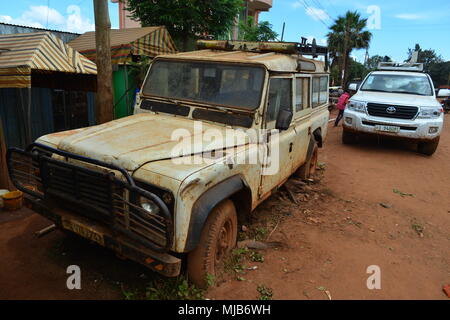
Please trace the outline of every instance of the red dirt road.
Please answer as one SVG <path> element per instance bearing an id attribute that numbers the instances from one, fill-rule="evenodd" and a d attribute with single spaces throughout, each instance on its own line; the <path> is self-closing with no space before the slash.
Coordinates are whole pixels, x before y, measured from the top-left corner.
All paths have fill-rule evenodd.
<path id="1" fill-rule="evenodd" d="M 450 118 L 447 116 L 445 129 L 438 152 L 431 159 L 415 153 L 412 146 L 389 141 L 380 143 L 375 139 L 364 140 L 362 144 L 346 147 L 340 143 L 341 128 L 330 128 L 325 148 L 321 150 L 320 161 L 325 166 L 320 183 L 310 184 L 295 194 L 298 206 L 284 197 L 275 196 L 264 203 L 252 216 L 253 225 L 269 226 L 270 241 L 284 242 L 284 247 L 260 252 L 264 255 L 264 263 L 246 261 L 246 266 L 258 266 L 257 270 L 249 271 L 238 280 L 234 273 L 224 275 L 226 280 L 207 292 L 208 299 L 255 299 L 259 297 L 257 286 L 264 285 L 273 289 L 273 299 L 328 299 L 326 292 L 334 299 L 448 299 L 442 291 L 443 285 L 450 284 Z M 142 284 L 152 277 L 152 273 L 134 263 L 120 260 L 107 250 L 57 231 L 41 239 L 35 239 L 32 233 L 50 224 L 43 218 L 24 210 L 16 216 L 0 211 L 0 299 L 122 299 L 121 284 L 130 286 Z M 66 268 L 72 264 L 80 265 L 82 272 L 82 290 L 67 290 L 66 285 Z M 369 290 L 366 285 L 367 267 L 375 264 L 381 268 L 381 290 Z M 279 215 L 284 218 L 278 224 L 274 223 Z"/>

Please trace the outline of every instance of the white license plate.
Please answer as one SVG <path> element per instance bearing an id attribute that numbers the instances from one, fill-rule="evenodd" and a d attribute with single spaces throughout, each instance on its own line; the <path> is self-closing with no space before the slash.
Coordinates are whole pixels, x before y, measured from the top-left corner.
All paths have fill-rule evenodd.
<path id="1" fill-rule="evenodd" d="M 380 125 L 376 125 L 375 128 L 376 131 L 384 132 L 395 133 L 399 133 L 400 131 L 400 127 L 394 126 Z"/>

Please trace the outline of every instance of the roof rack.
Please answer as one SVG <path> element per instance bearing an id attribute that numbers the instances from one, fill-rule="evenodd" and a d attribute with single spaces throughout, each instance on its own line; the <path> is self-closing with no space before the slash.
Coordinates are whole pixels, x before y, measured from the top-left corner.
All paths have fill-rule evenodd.
<path id="1" fill-rule="evenodd" d="M 197 40 L 197 49 L 200 50 L 209 49 L 214 50 L 235 51 L 258 52 L 265 53 L 272 52 L 286 54 L 299 54 L 305 56 L 311 56 L 314 58 L 321 56 L 325 57 L 326 70 L 328 67 L 328 47 L 324 46 L 320 46 L 316 44 L 316 40 L 314 38 L 312 43 L 307 43 L 307 38 L 302 38 L 302 43 L 292 42 L 259 42 L 232 40 Z"/>
<path id="2" fill-rule="evenodd" d="M 423 63 L 398 62 L 380 62 L 378 66 L 378 70 L 387 71 L 399 71 L 418 72 L 422 72 L 424 71 L 424 67 Z"/>
<path id="3" fill-rule="evenodd" d="M 197 49 L 201 50 L 204 49 L 209 49 L 231 51 L 263 52 L 272 52 L 288 54 L 294 54 L 309 55 L 314 57 L 323 56 L 327 56 L 328 52 L 328 47 L 324 46 L 318 46 L 314 40 L 312 44 L 305 43 L 306 41 L 301 43 L 291 42 L 254 42 L 250 41 L 212 40 L 197 40 Z"/>

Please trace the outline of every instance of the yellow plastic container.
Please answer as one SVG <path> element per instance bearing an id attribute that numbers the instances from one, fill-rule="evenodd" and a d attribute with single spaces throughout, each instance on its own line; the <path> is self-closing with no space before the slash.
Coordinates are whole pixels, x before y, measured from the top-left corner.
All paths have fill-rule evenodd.
<path id="1" fill-rule="evenodd" d="M 18 210 L 23 206 L 23 193 L 20 191 L 15 191 L 4 194 L 3 196 L 2 196 L 4 204 L 4 209 L 9 211 L 13 211 Z"/>

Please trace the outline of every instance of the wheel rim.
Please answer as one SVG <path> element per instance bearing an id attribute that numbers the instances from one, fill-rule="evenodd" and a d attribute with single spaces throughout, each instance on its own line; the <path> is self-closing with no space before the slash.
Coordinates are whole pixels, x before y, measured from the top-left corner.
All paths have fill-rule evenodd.
<path id="1" fill-rule="evenodd" d="M 217 239 L 215 260 L 216 264 L 220 263 L 223 259 L 226 254 L 228 254 L 229 251 L 232 245 L 232 222 L 229 220 L 227 220 L 220 229 L 218 238 Z"/>
<path id="2" fill-rule="evenodd" d="M 318 158 L 318 154 L 317 149 L 316 149 L 313 154 L 313 155 L 311 159 L 309 170 L 309 175 L 310 177 L 314 175 L 316 171 L 317 167 Z"/>

